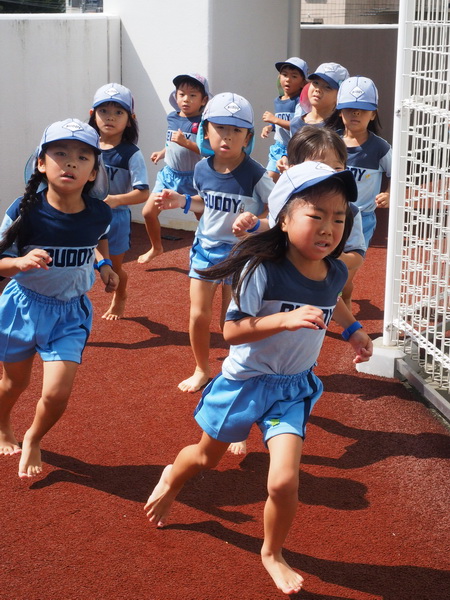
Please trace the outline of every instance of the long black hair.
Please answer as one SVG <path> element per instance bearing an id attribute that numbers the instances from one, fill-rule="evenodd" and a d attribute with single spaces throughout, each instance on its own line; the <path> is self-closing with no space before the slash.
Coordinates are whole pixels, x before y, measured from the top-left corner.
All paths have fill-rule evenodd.
<path id="1" fill-rule="evenodd" d="M 281 223 L 285 220 L 286 216 L 290 216 L 299 202 L 313 204 L 322 196 L 328 194 L 340 194 L 348 200 L 347 192 L 344 184 L 340 179 L 331 177 L 320 183 L 292 196 L 280 211 L 275 225 L 269 230 L 248 236 L 234 246 L 228 258 L 218 264 L 203 270 L 196 271 L 205 279 L 212 280 L 221 280 L 232 277 L 232 295 L 238 306 L 240 305 L 240 297 L 245 280 L 252 275 L 259 265 L 265 261 L 280 262 L 285 258 L 288 247 L 288 237 L 281 227 Z M 343 235 L 339 244 L 328 256 L 332 258 L 338 258 L 343 251 L 353 225 L 353 214 L 347 201 L 346 215 Z"/>
<path id="2" fill-rule="evenodd" d="M 38 190 L 41 184 L 46 181 L 45 173 L 41 173 L 38 168 L 36 159 L 36 166 L 26 185 L 24 194 L 20 202 L 19 209 L 19 215 L 5 232 L 0 240 L 0 255 L 17 241 L 18 249 L 20 255 L 27 241 L 23 239 L 23 223 L 25 217 L 39 201 Z M 83 188 L 83 194 L 88 193 L 90 189 L 94 184 L 94 181 L 88 181 Z M 99 155 L 94 151 L 95 162 L 94 169 L 98 171 L 99 163 Z M 47 146 L 45 146 L 39 155 L 39 159 L 43 160 Z"/>
<path id="3" fill-rule="evenodd" d="M 108 102 L 104 102 L 98 106 L 94 108 L 88 122 L 88 124 L 96 130 L 99 135 L 100 135 L 99 129 L 96 123 L 96 112 L 98 108 L 104 105 L 114 105 L 126 111 L 128 115 L 128 123 L 122 135 L 122 141 L 130 143 L 137 144 L 139 136 L 139 132 L 138 123 L 135 115 L 131 113 L 120 104 L 113 101 Z"/>

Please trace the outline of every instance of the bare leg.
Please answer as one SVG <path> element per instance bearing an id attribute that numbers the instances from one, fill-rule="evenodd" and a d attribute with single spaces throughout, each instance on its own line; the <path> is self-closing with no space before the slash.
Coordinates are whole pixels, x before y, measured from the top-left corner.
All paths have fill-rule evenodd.
<path id="1" fill-rule="evenodd" d="M 163 249 L 161 235 L 161 227 L 159 221 L 159 210 L 155 204 L 155 200 L 156 194 L 152 193 L 143 208 L 142 215 L 143 215 L 148 236 L 152 246 L 147 252 L 138 257 L 138 263 L 145 264 L 163 253 Z"/>
<path id="2" fill-rule="evenodd" d="M 113 294 L 111 304 L 107 311 L 101 317 L 106 320 L 119 320 L 124 314 L 127 295 L 127 288 L 128 276 L 123 267 L 124 252 L 123 254 L 110 256 L 114 267 L 111 267 L 119 277 L 119 283 L 118 287 Z"/>
<path id="3" fill-rule="evenodd" d="M 303 442 L 301 437 L 290 434 L 281 434 L 270 439 L 268 445 L 270 456 L 270 464 L 268 480 L 268 491 L 269 495 L 264 510 L 264 541 L 261 551 L 262 563 L 272 578 L 277 588 L 286 594 L 293 594 L 299 592 L 303 583 L 303 578 L 287 564 L 282 555 L 282 548 L 297 510 L 298 501 L 299 467 Z"/>
<path id="4" fill-rule="evenodd" d="M 0 455 L 8 456 L 21 453 L 21 449 L 12 430 L 10 418 L 11 412 L 15 404 L 22 393 L 29 385 L 34 356 L 24 361 L 12 363 L 3 363 L 3 374 L 0 383 Z"/>
<path id="5" fill-rule="evenodd" d="M 40 444 L 43 437 L 57 422 L 65 411 L 72 389 L 74 380 L 78 367 L 77 363 L 69 361 L 55 361 L 51 362 L 44 362 L 44 373 L 42 395 L 37 404 L 35 416 L 32 424 L 25 434 L 23 442 L 21 459 L 19 465 L 19 477 L 25 479 L 39 475 L 42 471 Z"/>
<path id="6" fill-rule="evenodd" d="M 190 287 L 190 319 L 189 328 L 190 342 L 196 364 L 195 370 L 192 376 L 180 382 L 177 387 L 182 391 L 192 393 L 199 390 L 208 382 L 210 375 L 209 357 L 210 341 L 210 327 L 212 316 L 212 307 L 214 294 L 217 288 L 217 284 L 197 279 L 191 278 Z"/>
<path id="7" fill-rule="evenodd" d="M 221 301 L 220 327 L 223 332 L 224 324 L 227 310 L 230 303 L 231 297 L 231 285 L 223 283 L 221 286 L 221 293 L 222 291 Z"/>
<path id="8" fill-rule="evenodd" d="M 215 440 L 204 432 L 199 443 L 185 447 L 178 454 L 173 464 L 166 466 L 158 483 L 151 494 L 144 508 L 150 521 L 160 528 L 165 525 L 172 503 L 186 482 L 202 470 L 214 468 L 220 461 L 226 451 L 228 444 Z"/>

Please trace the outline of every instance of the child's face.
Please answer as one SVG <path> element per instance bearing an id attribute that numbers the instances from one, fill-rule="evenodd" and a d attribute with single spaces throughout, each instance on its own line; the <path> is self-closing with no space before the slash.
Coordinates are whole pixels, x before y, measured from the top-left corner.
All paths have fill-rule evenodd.
<path id="1" fill-rule="evenodd" d="M 316 157 L 312 160 L 315 160 L 321 162 L 329 166 L 336 171 L 340 171 L 345 170 L 346 166 L 333 148 L 328 148 L 324 151 L 323 151 L 320 157 Z"/>
<path id="2" fill-rule="evenodd" d="M 320 78 L 312 80 L 308 90 L 308 98 L 311 106 L 321 110 L 330 114 L 334 111 L 336 105 L 338 90 L 333 88 L 324 80 Z"/>
<path id="3" fill-rule="evenodd" d="M 107 102 L 95 108 L 95 121 L 101 135 L 108 136 L 122 135 L 129 123 L 129 115 L 125 108 L 123 108 L 120 104 L 113 102 Z"/>
<path id="4" fill-rule="evenodd" d="M 289 242 L 288 256 L 293 260 L 321 261 L 337 247 L 343 237 L 346 215 L 347 203 L 343 194 L 331 192 L 315 199 L 313 204 L 302 199 L 294 199 L 281 225 L 282 230 L 287 233 Z"/>
<path id="5" fill-rule="evenodd" d="M 206 105 L 208 98 L 203 95 L 201 91 L 186 83 L 182 83 L 176 90 L 176 101 L 180 111 L 180 116 L 185 117 L 192 117 L 200 115 L 202 108 Z"/>
<path id="6" fill-rule="evenodd" d="M 376 118 L 376 111 L 356 109 L 352 108 L 346 108 L 339 111 L 345 128 L 353 133 L 366 133 L 369 123 Z"/>
<path id="7" fill-rule="evenodd" d="M 49 186 L 65 194 L 81 192 L 87 182 L 95 180 L 97 173 L 95 166 L 95 152 L 92 147 L 82 142 L 75 140 L 62 140 L 49 144 L 46 149 L 44 157 L 38 159 L 38 168 L 41 173 L 45 173 Z"/>
<path id="8" fill-rule="evenodd" d="M 284 66 L 281 70 L 279 75 L 280 85 L 284 92 L 286 96 L 293 97 L 299 95 L 301 90 L 306 83 L 305 79 L 298 69 L 292 68 L 288 66 Z"/>
<path id="9" fill-rule="evenodd" d="M 250 141 L 252 134 L 249 129 L 228 125 L 224 125 L 208 122 L 204 139 L 208 139 L 215 156 L 226 161 L 232 161 L 238 158 L 242 155 L 244 149 Z"/>

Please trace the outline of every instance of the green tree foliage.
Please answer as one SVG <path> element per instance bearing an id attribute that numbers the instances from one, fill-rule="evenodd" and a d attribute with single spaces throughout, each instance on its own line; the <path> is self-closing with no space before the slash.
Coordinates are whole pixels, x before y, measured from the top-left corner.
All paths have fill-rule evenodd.
<path id="1" fill-rule="evenodd" d="M 65 0 L 0 0 L 0 14 L 15 13 L 61 13 L 65 12 L 66 6 Z"/>

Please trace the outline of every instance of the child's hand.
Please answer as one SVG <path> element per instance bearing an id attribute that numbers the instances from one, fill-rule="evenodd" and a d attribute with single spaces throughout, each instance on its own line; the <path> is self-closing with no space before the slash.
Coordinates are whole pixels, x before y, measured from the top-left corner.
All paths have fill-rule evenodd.
<path id="1" fill-rule="evenodd" d="M 155 165 L 164 157 L 165 153 L 164 149 L 160 151 L 157 151 L 152 153 L 150 159 L 151 157 L 151 160 Z"/>
<path id="2" fill-rule="evenodd" d="M 389 192 L 382 192 L 375 197 L 375 201 L 378 208 L 385 208 L 389 207 L 389 202 L 390 196 Z"/>
<path id="3" fill-rule="evenodd" d="M 270 124 L 269 126 L 265 126 L 262 130 L 261 134 L 261 138 L 265 139 L 266 138 L 269 136 L 272 131 L 272 127 Z"/>
<path id="4" fill-rule="evenodd" d="M 259 218 L 247 211 L 240 214 L 235 220 L 232 226 L 232 230 L 233 234 L 237 237 L 243 237 L 247 234 L 247 230 L 252 229 L 256 224 Z"/>
<path id="5" fill-rule="evenodd" d="M 306 328 L 318 330 L 319 329 L 327 329 L 327 328 L 323 319 L 323 311 L 315 306 L 305 305 L 297 309 L 282 314 L 285 316 L 285 329 L 289 331 L 295 331 L 301 328 Z"/>
<path id="6" fill-rule="evenodd" d="M 263 114 L 262 119 L 264 122 L 275 124 L 275 123 L 277 119 L 274 114 L 269 111 L 265 111 Z"/>
<path id="7" fill-rule="evenodd" d="M 164 189 L 162 192 L 155 194 L 155 206 L 160 210 L 165 210 L 184 207 L 186 202 L 186 197 L 172 190 Z"/>
<path id="8" fill-rule="evenodd" d="M 109 265 L 103 265 L 100 270 L 100 276 L 102 280 L 105 285 L 105 292 L 109 293 L 113 292 L 118 288 L 119 282 L 119 277 L 112 269 Z"/>
<path id="9" fill-rule="evenodd" d="M 367 334 L 361 329 L 359 329 L 353 333 L 348 340 L 352 346 L 355 352 L 355 357 L 352 362 L 355 364 L 368 361 L 372 355 L 373 351 L 373 345 L 372 341 Z"/>
<path id="10" fill-rule="evenodd" d="M 287 156 L 282 156 L 281 158 L 277 160 L 276 165 L 277 168 L 280 173 L 282 173 L 288 169 L 289 167 Z"/>
<path id="11" fill-rule="evenodd" d="M 24 256 L 18 257 L 15 260 L 15 266 L 19 271 L 23 272 L 28 271 L 32 269 L 41 269 L 49 270 L 48 264 L 52 262 L 52 258 L 45 250 L 41 249 L 33 249 L 28 253 Z"/>
<path id="12" fill-rule="evenodd" d="M 172 141 L 184 147 L 186 146 L 186 142 L 187 140 L 183 132 L 182 132 L 180 128 L 177 132 L 173 132 L 172 134 L 171 141 Z"/>

